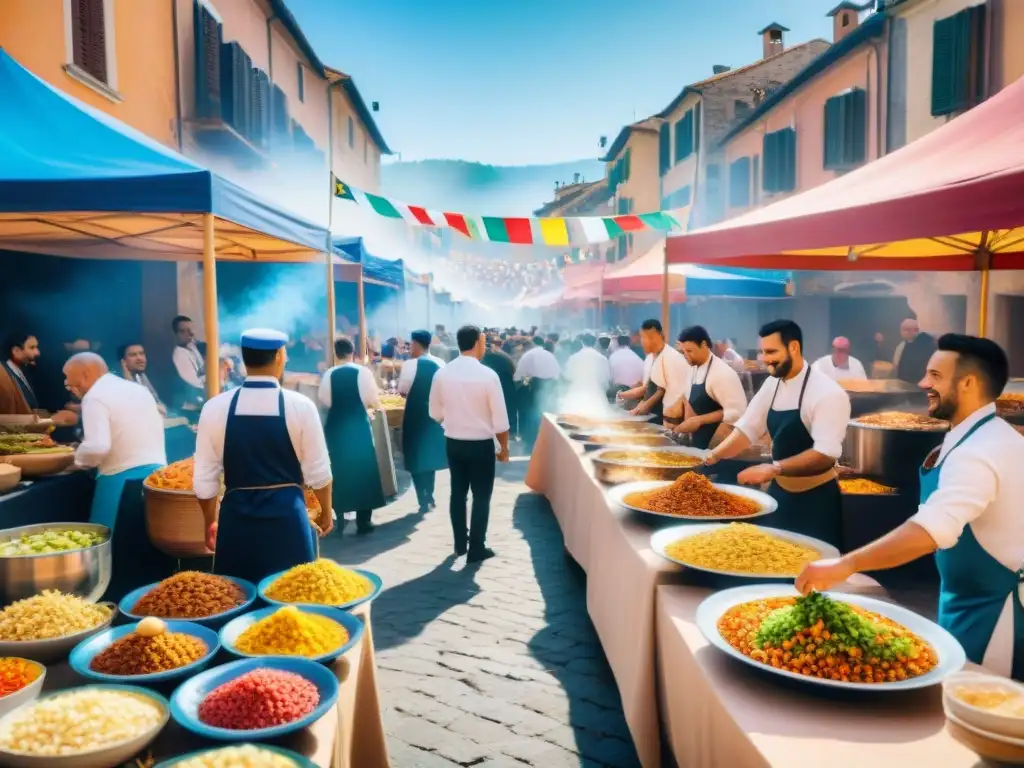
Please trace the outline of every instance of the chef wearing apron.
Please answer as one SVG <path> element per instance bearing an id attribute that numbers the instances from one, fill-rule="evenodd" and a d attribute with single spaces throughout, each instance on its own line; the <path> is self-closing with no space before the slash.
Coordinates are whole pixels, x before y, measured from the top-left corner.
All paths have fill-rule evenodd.
<path id="1" fill-rule="evenodd" d="M 402 449 L 405 468 L 411 474 L 420 513 L 424 513 L 435 506 L 434 493 L 436 471 L 448 468 L 445 438 L 443 428 L 429 416 L 429 395 L 434 376 L 445 364 L 428 353 L 432 336 L 426 331 L 415 331 L 411 334 L 410 359 L 403 364 L 399 382 L 399 392 L 407 398 L 402 427 Z"/>
<path id="2" fill-rule="evenodd" d="M 214 397 L 204 405 L 199 419 L 194 469 L 194 488 L 208 527 L 208 546 L 215 550 L 214 572 L 256 582 L 268 575 L 317 558 L 316 534 L 308 519 L 303 486 L 313 488 L 323 510 L 317 524 L 325 535 L 331 528 L 331 473 L 323 430 L 315 403 L 303 395 L 283 389 L 280 384 L 286 361 L 287 335 L 270 329 L 253 329 L 241 334 L 242 357 L 248 374 L 241 387 Z M 217 503 L 223 474 L 224 494 L 218 512 Z"/>
<path id="3" fill-rule="evenodd" d="M 374 531 L 371 519 L 373 509 L 386 505 L 368 410 L 380 410 L 379 393 L 373 373 L 369 368 L 353 363 L 354 345 L 349 338 L 338 338 L 335 343 L 335 354 L 338 364 L 325 373 L 321 382 L 318 395 L 319 401 L 328 411 L 325 429 L 328 450 L 332 467 L 338 469 L 333 486 L 333 501 L 335 514 L 355 513 L 358 535 Z"/>
<path id="4" fill-rule="evenodd" d="M 742 416 L 747 404 L 743 386 L 737 373 L 712 353 L 712 339 L 703 326 L 693 326 L 683 330 L 677 339 L 680 349 L 690 366 L 690 382 L 683 421 L 673 429 L 677 433 L 691 435 L 690 444 L 695 448 L 706 449 L 710 446 L 712 439 L 723 423 L 730 427 Z"/>
<path id="5" fill-rule="evenodd" d="M 920 504 L 918 512 L 906 522 L 878 540 L 840 558 L 810 563 L 796 581 L 801 592 L 828 589 L 857 572 L 894 568 L 934 552 L 940 577 L 938 620 L 963 646 L 969 660 L 999 674 L 1024 681 L 1024 607 L 1021 602 L 1021 584 L 1024 578 L 1024 517 L 1020 513 L 1024 489 L 1024 437 L 996 415 L 995 400 L 1007 385 L 1009 365 L 1004 351 L 992 340 L 948 333 L 940 338 L 919 385 L 927 391 L 930 416 L 949 420 L 952 428 L 940 446 L 928 456 L 920 470 Z"/>
<path id="6" fill-rule="evenodd" d="M 642 402 L 630 412 L 635 415 L 647 415 L 653 423 L 661 423 L 665 418 L 665 409 L 678 408 L 679 418 L 668 419 L 668 423 L 679 423 L 682 419 L 682 402 L 685 396 L 685 385 L 689 370 L 689 365 L 681 354 L 666 343 L 661 323 L 656 319 L 648 319 L 642 323 L 640 335 L 643 350 L 646 354 L 643 385 L 619 395 L 617 399 L 628 400 L 639 396 Z"/>
<path id="7" fill-rule="evenodd" d="M 746 468 L 737 476 L 740 483 L 759 486 L 770 481 L 769 493 L 778 503 L 778 509 L 771 517 L 771 526 L 814 537 L 835 545 L 839 545 L 841 501 L 835 465 L 841 454 L 851 410 L 849 397 L 838 384 L 819 372 L 812 371 L 802 354 L 802 331 L 795 322 L 780 320 L 765 325 L 760 332 L 760 354 L 771 375 L 754 397 L 731 435 L 711 452 L 705 462 L 710 465 L 737 455 L 767 433 L 772 439 L 772 462 Z"/>

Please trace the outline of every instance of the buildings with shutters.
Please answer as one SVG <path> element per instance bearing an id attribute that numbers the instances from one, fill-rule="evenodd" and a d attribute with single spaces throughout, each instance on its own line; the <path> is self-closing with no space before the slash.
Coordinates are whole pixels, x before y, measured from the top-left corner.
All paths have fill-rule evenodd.
<path id="1" fill-rule="evenodd" d="M 614 215 L 656 211 L 660 209 L 657 169 L 659 121 L 653 117 L 622 127 L 601 161 L 606 163 L 606 178 Z M 615 261 L 625 260 L 638 253 L 646 252 L 656 239 L 653 233 L 633 233 L 616 238 L 613 257 Z"/>
<path id="2" fill-rule="evenodd" d="M 607 178 L 589 182 L 577 178 L 571 183 L 556 184 L 554 199 L 532 212 L 534 216 L 543 217 L 603 216 L 614 215 L 615 211 L 612 197 Z M 570 261 L 590 260 L 599 258 L 608 262 L 617 261 L 618 240 L 611 243 L 596 244 L 586 249 L 574 249 L 568 255 Z"/>

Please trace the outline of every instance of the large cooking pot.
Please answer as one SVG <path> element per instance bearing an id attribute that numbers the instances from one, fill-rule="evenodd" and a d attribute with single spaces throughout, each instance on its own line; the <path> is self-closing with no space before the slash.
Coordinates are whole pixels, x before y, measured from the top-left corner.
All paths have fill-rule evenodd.
<path id="1" fill-rule="evenodd" d="M 90 601 L 98 600 L 108 588 L 112 573 L 111 530 L 105 526 L 88 523 L 50 523 L 16 527 L 0 531 L 0 541 L 8 541 L 26 535 L 71 529 L 103 535 L 102 542 L 89 548 L 41 554 L 0 557 L 0 607 L 48 589 L 54 589 L 80 596 Z"/>
<path id="2" fill-rule="evenodd" d="M 866 414 L 889 410 L 898 410 L 921 411 L 927 407 L 927 395 L 919 387 L 898 380 L 871 379 L 867 380 L 859 380 L 839 381 L 840 386 L 847 392 L 851 402 L 851 415 L 854 419 Z"/>
<path id="3" fill-rule="evenodd" d="M 849 422 L 844 443 L 843 464 L 857 473 L 897 487 L 914 484 L 920 466 L 931 451 L 941 443 L 948 430 L 948 425 L 944 423 L 925 428 L 903 429 L 866 424 L 854 419 Z"/>

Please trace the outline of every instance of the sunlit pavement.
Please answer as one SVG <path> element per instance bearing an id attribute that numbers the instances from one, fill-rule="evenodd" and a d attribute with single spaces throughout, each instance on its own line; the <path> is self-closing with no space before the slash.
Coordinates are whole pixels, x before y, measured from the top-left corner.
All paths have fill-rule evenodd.
<path id="1" fill-rule="evenodd" d="M 344 564 L 363 565 L 382 576 L 386 588 L 372 608 L 382 702 L 392 767 L 397 768 L 449 768 L 455 766 L 560 768 L 639 765 L 622 714 L 618 692 L 586 612 L 583 577 L 564 556 L 560 532 L 545 499 L 530 493 L 523 483 L 528 459 L 515 457 L 508 465 L 500 465 L 494 493 L 488 540 L 498 556 L 474 567 L 454 558 L 448 516 L 448 473 L 439 473 L 435 492 L 438 508 L 421 517 L 407 475 L 401 472 L 404 489 L 400 499 L 374 514 L 378 529 L 368 536 L 355 536 L 353 523 L 322 542 L 322 553 Z"/>

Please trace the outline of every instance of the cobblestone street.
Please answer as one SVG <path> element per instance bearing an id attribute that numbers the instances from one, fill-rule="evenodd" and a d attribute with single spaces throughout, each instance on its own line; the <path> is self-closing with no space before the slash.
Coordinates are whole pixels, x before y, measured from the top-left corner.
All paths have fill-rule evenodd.
<path id="1" fill-rule="evenodd" d="M 420 517 L 411 488 L 403 487 L 400 499 L 374 514 L 378 529 L 369 536 L 355 537 L 353 524 L 324 542 L 322 552 L 344 564 L 365 566 L 383 577 L 386 589 L 374 604 L 373 623 L 385 724 L 392 768 L 450 768 L 454 766 L 566 768 L 574 766 L 628 768 L 639 765 L 621 711 L 618 692 L 586 612 L 583 575 L 563 554 L 561 535 L 545 499 L 530 493 L 523 483 L 528 459 L 517 459 L 499 468 L 492 505 L 488 542 L 499 556 L 468 570 L 453 556 L 448 510 L 448 472 L 439 473 L 436 494 L 438 508 Z M 400 481 L 407 486 L 409 476 L 400 472 Z"/>

